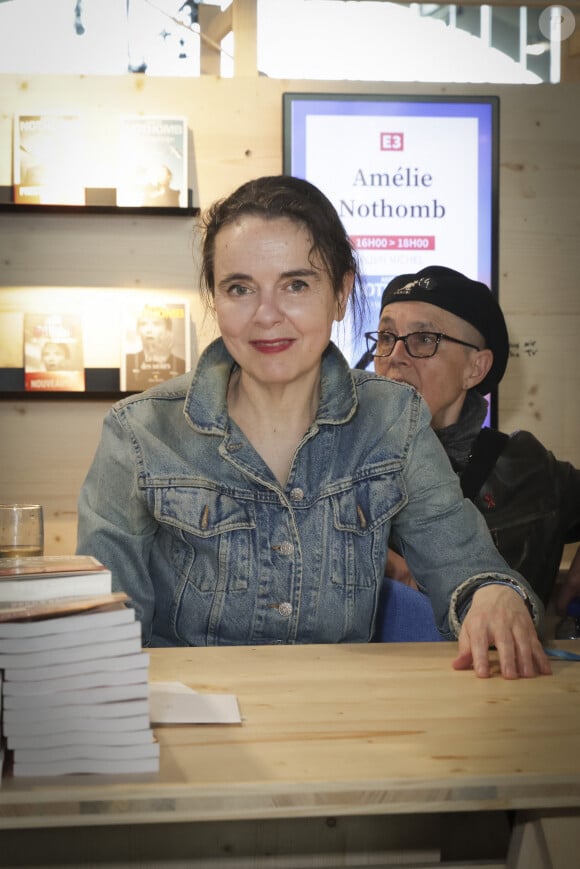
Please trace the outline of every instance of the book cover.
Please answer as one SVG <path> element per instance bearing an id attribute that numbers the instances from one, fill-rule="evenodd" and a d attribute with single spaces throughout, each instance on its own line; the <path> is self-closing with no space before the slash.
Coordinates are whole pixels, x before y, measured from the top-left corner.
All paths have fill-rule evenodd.
<path id="1" fill-rule="evenodd" d="M 82 321 L 81 315 L 56 312 L 48 313 L 25 312 L 23 318 L 24 338 L 24 370 L 26 391 L 85 391 L 85 371 L 84 367 Z"/>
<path id="2" fill-rule="evenodd" d="M 128 596 L 123 592 L 111 592 L 111 593 L 92 595 L 76 595 L 68 597 L 26 601 L 10 601 L 0 602 L 0 629 L 2 636 L 11 636 L 15 633 L 5 626 L 18 621 L 39 622 L 45 619 L 62 615 L 76 614 L 85 611 L 95 611 L 106 610 L 113 606 L 117 606 L 119 602 L 125 602 L 129 600 Z"/>
<path id="3" fill-rule="evenodd" d="M 187 152 L 188 137 L 187 119 L 183 116 L 122 115 L 119 119 L 119 138 L 117 192 L 117 205 L 127 207 L 162 207 L 185 208 L 188 204 Z"/>
<path id="4" fill-rule="evenodd" d="M 14 203 L 85 205 L 84 170 L 84 155 L 85 151 L 82 119 L 76 114 L 43 114 L 31 115 L 17 114 L 14 119 L 13 154 Z"/>
<path id="5" fill-rule="evenodd" d="M 41 555 L 35 556 L 0 559 L 0 578 L 7 577 L 19 577 L 24 578 L 47 574 L 58 577 L 62 576 L 95 573 L 99 573 L 107 570 L 104 565 L 92 556 L 84 555 L 57 555 L 51 556 Z"/>
<path id="6" fill-rule="evenodd" d="M 120 384 L 121 391 L 142 391 L 188 371 L 191 366 L 190 315 L 188 302 L 168 301 L 160 299 L 159 302 L 128 306 L 125 311 L 122 332 Z"/>
<path id="7" fill-rule="evenodd" d="M 57 598 L 83 597 L 112 593 L 112 579 L 111 572 L 103 566 L 88 565 L 84 571 L 79 561 L 75 568 L 69 560 L 63 559 L 59 570 L 56 560 L 49 564 L 43 556 L 19 559 L 2 559 L 0 563 L 0 608 L 3 602 L 24 602 L 45 601 Z M 58 560 L 59 556 L 52 557 Z"/>
<path id="8" fill-rule="evenodd" d="M 41 619 L 4 622 L 0 621 L 0 639 L 41 637 L 53 634 L 108 627 L 113 625 L 124 624 L 135 620 L 135 611 L 120 601 L 111 605 L 107 608 L 98 608 L 78 613 L 59 615 L 54 616 L 50 614 Z"/>

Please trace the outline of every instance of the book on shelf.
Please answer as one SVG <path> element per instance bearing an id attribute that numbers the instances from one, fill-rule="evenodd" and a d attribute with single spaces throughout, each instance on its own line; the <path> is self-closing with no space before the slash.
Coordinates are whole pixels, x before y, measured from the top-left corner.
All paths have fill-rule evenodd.
<path id="1" fill-rule="evenodd" d="M 188 371 L 191 366 L 191 328 L 189 304 L 185 301 L 174 301 L 160 298 L 146 303 L 127 305 L 124 312 L 122 328 L 120 384 L 121 391 L 142 391 Z"/>
<path id="2" fill-rule="evenodd" d="M 186 208 L 188 204 L 188 135 L 187 120 L 185 116 L 123 115 L 119 119 L 119 137 L 117 179 L 117 205 L 125 207 L 161 207 Z"/>
<path id="3" fill-rule="evenodd" d="M 84 366 L 82 318 L 79 314 L 59 312 L 25 312 L 23 317 L 24 365 L 25 391 L 85 391 L 85 370 Z"/>
<path id="4" fill-rule="evenodd" d="M 112 580 L 111 571 L 91 556 L 74 555 L 72 556 L 36 556 L 0 559 L 0 609 L 3 603 L 16 602 L 37 602 L 53 599 L 75 597 L 84 597 L 109 594 L 112 590 Z"/>
<path id="5" fill-rule="evenodd" d="M 78 205 L 85 205 L 85 172 L 84 161 L 85 147 L 82 118 L 75 114 L 18 114 L 14 117 L 13 138 L 13 195 L 15 203 Z"/>

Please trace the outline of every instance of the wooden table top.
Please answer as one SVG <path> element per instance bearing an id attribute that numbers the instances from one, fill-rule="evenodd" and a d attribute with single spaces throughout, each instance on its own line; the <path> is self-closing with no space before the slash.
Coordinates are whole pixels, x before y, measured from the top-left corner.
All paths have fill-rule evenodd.
<path id="1" fill-rule="evenodd" d="M 243 719 L 242 725 L 167 726 L 155 729 L 161 745 L 161 772 L 155 776 L 81 776 L 44 779 L 4 779 L 0 793 L 0 827 L 10 827 L 400 813 L 518 808 L 580 807 L 580 663 L 553 660 L 553 676 L 507 682 L 497 672 L 488 680 L 477 679 L 471 671 L 455 672 L 451 665 L 457 648 L 455 643 L 183 648 L 151 650 L 151 680 L 181 681 L 201 692 L 237 694 Z M 578 650 L 573 641 L 556 645 Z"/>

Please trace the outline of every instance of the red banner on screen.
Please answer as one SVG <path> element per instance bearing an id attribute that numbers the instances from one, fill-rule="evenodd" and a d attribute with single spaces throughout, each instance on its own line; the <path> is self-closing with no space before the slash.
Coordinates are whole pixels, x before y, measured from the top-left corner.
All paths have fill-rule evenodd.
<path id="1" fill-rule="evenodd" d="M 356 235 L 351 237 L 351 241 L 356 249 L 369 251 L 376 250 L 435 250 L 435 236 L 389 236 L 367 235 Z"/>

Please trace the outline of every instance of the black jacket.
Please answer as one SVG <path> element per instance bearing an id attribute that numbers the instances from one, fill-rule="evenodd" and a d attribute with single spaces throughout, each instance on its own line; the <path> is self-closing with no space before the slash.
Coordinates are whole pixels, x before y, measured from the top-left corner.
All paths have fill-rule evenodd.
<path id="1" fill-rule="evenodd" d="M 477 463 L 482 439 L 489 438 L 483 429 L 472 450 L 472 459 L 460 476 L 465 495 L 471 498 L 484 517 L 498 549 L 510 566 L 525 577 L 545 604 L 549 601 L 557 576 L 565 543 L 580 541 L 580 471 L 567 462 L 559 461 L 528 431 L 519 431 L 497 443 L 501 451 L 490 470 L 482 466 L 483 486 L 476 482 L 476 474 L 470 482 L 476 486 L 472 492 L 466 491 L 465 482 Z"/>

